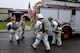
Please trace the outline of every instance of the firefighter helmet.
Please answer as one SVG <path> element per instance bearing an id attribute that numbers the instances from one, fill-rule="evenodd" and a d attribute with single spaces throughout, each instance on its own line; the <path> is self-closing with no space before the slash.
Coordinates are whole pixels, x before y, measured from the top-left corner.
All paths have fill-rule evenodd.
<path id="1" fill-rule="evenodd" d="M 10 19 L 12 21 L 14 21 L 15 20 L 13 16 L 11 16 Z"/>
<path id="2" fill-rule="evenodd" d="M 54 18 L 51 17 L 49 17 L 48 20 L 50 21 Z"/>
<path id="3" fill-rule="evenodd" d="M 43 19 L 44 17 L 41 13 L 40 15 L 39 13 L 38 18 Z"/>

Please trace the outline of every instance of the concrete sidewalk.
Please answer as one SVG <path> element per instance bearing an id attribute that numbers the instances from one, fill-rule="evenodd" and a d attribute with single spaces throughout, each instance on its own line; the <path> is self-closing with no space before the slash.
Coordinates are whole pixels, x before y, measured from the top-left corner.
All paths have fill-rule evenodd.
<path id="1" fill-rule="evenodd" d="M 27 31 L 31 30 L 31 27 L 27 25 L 25 27 L 25 31 Z M 0 30 L 0 33 L 8 32 L 8 30 Z"/>

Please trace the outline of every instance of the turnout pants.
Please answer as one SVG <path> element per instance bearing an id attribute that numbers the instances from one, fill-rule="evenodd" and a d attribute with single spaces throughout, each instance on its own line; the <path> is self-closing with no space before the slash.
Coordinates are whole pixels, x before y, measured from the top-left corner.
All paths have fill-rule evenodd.
<path id="1" fill-rule="evenodd" d="M 13 36 L 15 36 L 16 40 L 19 40 L 19 35 L 17 30 L 13 31 L 15 30 L 11 29 L 9 31 L 9 39 L 12 40 L 13 40 Z"/>
<path id="2" fill-rule="evenodd" d="M 35 48 L 38 46 L 42 39 L 43 41 L 43 42 L 46 48 L 46 50 L 50 50 L 50 47 L 48 39 L 48 36 L 45 32 L 43 38 L 42 35 L 44 33 L 40 32 L 41 33 L 36 36 L 37 38 L 36 37 L 35 41 L 32 46 Z M 40 38 L 41 38 L 41 39 L 40 40 Z"/>
<path id="3" fill-rule="evenodd" d="M 58 46 L 62 45 L 61 34 L 62 33 L 55 33 L 54 35 L 53 33 L 52 44 L 56 44 L 56 41 Z"/>
<path id="4" fill-rule="evenodd" d="M 19 38 L 25 37 L 24 36 L 25 29 L 20 28 L 19 30 L 20 30 L 19 34 Z"/>

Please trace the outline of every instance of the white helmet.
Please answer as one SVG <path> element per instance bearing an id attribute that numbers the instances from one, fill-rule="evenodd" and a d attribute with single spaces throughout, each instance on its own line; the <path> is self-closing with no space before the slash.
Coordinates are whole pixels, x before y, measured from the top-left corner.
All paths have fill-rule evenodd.
<path id="1" fill-rule="evenodd" d="M 41 14 L 39 14 L 38 17 L 39 18 L 43 19 L 45 17 Z"/>

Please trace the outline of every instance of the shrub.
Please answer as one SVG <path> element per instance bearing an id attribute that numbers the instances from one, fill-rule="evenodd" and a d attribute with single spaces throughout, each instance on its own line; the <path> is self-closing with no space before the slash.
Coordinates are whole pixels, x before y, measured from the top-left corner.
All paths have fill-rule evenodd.
<path id="1" fill-rule="evenodd" d="M 10 22 L 10 17 L 6 19 L 5 22 Z"/>

